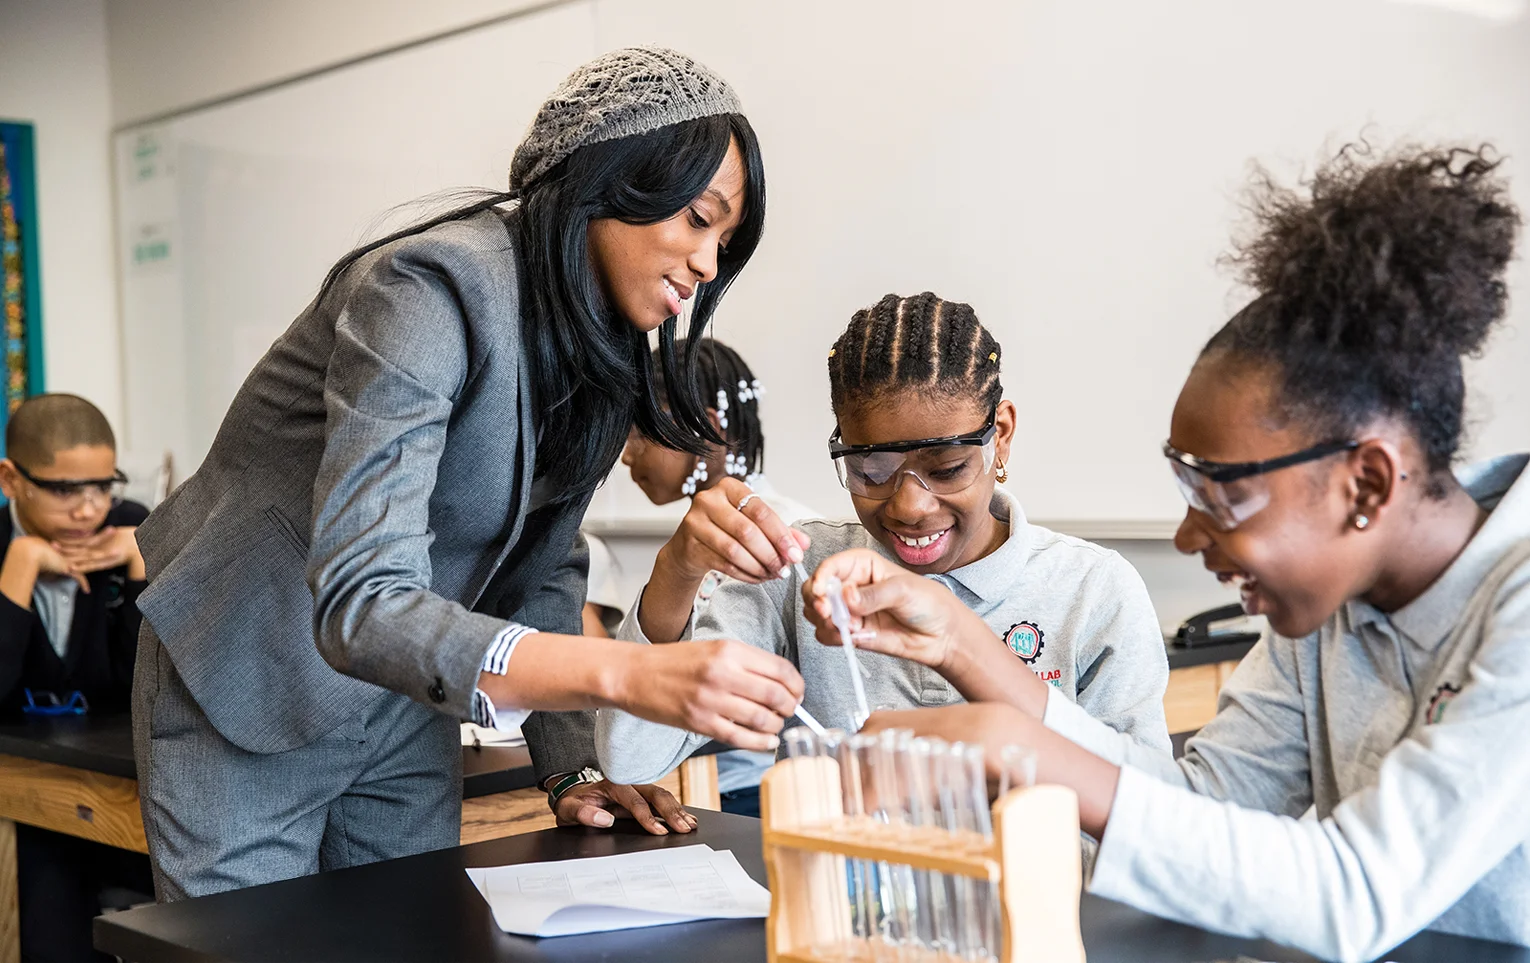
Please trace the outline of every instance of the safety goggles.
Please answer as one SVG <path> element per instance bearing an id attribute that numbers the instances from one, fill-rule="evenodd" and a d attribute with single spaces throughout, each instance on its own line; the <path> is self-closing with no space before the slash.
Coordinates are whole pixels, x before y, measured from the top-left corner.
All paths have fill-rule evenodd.
<path id="1" fill-rule="evenodd" d="M 82 692 L 71 691 L 64 700 L 56 694 L 48 691 L 33 692 L 30 688 L 23 688 L 25 704 L 22 708 L 23 714 L 42 716 L 82 715 L 88 713 L 88 703 Z"/>
<path id="2" fill-rule="evenodd" d="M 65 508 L 74 509 L 93 498 L 110 506 L 119 503 L 122 499 L 128 480 L 127 476 L 118 469 L 112 477 L 99 479 L 76 479 L 62 480 L 37 478 L 14 461 L 12 463 L 23 478 Z"/>
<path id="3" fill-rule="evenodd" d="M 1213 462 L 1178 450 L 1165 441 L 1162 452 L 1169 461 L 1180 491 L 1191 508 L 1206 515 L 1223 531 L 1232 530 L 1269 504 L 1268 473 L 1355 449 L 1360 443 L 1355 441 L 1329 441 L 1277 458 L 1261 461 L 1237 463 Z"/>
<path id="4" fill-rule="evenodd" d="M 927 490 L 937 494 L 955 494 L 965 490 L 992 469 L 995 457 L 996 409 L 991 411 L 983 427 L 973 432 L 936 438 L 867 445 L 844 445 L 837 426 L 829 440 L 829 450 L 841 484 L 853 494 L 876 499 L 891 498 L 906 474 Z"/>

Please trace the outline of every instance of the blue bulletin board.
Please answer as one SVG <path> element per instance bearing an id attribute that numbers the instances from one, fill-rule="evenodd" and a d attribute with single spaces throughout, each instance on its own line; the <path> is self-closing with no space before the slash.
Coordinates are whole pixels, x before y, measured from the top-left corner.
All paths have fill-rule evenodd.
<path id="1" fill-rule="evenodd" d="M 32 124 L 0 120 L 0 297 L 3 301 L 4 337 L 4 405 L 0 407 L 0 431 L 9 415 L 25 398 L 44 391 L 40 263 L 37 217 L 34 136 Z"/>

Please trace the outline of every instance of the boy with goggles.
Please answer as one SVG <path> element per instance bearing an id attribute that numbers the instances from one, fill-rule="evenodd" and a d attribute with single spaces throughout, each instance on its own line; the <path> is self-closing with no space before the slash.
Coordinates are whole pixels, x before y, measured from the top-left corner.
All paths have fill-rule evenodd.
<path id="1" fill-rule="evenodd" d="M 104 416 L 86 399 L 64 394 L 42 394 L 26 400 L 5 425 L 5 458 L 0 460 L 0 487 L 10 504 L 0 515 L 0 714 L 12 721 L 32 717 L 127 712 L 140 622 L 136 601 L 145 584 L 145 566 L 134 537 L 136 527 L 148 514 L 146 507 L 120 499 L 125 478 L 117 469 L 114 436 Z M 147 858 L 80 839 L 17 824 L 16 835 L 21 954 L 24 959 L 92 959 L 91 920 L 102 910 L 98 895 L 106 886 L 153 893 Z"/>

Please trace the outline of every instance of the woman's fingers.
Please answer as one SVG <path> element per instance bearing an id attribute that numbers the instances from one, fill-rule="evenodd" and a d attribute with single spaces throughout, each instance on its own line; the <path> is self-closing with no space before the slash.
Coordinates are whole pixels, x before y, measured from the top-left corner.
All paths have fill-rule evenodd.
<path id="1" fill-rule="evenodd" d="M 694 815 L 684 809 L 680 802 L 672 793 L 660 786 L 651 784 L 645 784 L 631 787 L 640 794 L 648 804 L 670 827 L 678 832 L 685 833 L 691 832 L 697 827 L 698 823 Z"/>
<path id="2" fill-rule="evenodd" d="M 755 582 L 776 578 L 779 574 L 761 562 L 735 537 L 722 529 L 709 519 L 705 522 L 692 524 L 689 537 L 700 550 L 704 564 L 729 576 Z"/>
<path id="3" fill-rule="evenodd" d="M 620 806 L 638 822 L 645 830 L 654 835 L 667 835 L 669 831 L 656 816 L 640 793 L 632 785 L 608 784 L 607 791 L 614 803 Z"/>

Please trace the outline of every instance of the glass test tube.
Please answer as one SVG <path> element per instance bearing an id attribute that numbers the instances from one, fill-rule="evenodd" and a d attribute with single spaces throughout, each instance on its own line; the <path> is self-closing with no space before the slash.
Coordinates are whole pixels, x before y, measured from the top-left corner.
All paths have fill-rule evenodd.
<path id="1" fill-rule="evenodd" d="M 894 830 L 896 836 L 906 841 L 910 836 L 909 804 L 905 774 L 907 757 L 913 738 L 913 731 L 906 729 L 887 729 L 879 734 L 875 773 L 878 791 L 889 824 Z M 918 947 L 917 924 L 919 910 L 912 866 L 894 863 L 887 866 L 885 888 L 889 891 L 891 911 L 887 931 L 888 941 L 902 952 Z"/>
<path id="2" fill-rule="evenodd" d="M 873 864 L 868 860 L 850 859 L 846 864 L 847 883 L 852 915 L 852 934 L 857 955 L 852 958 L 869 958 L 869 943 L 876 931 L 874 894 L 875 886 L 875 872 Z M 843 793 L 844 825 L 846 834 L 853 834 L 865 824 L 866 812 L 860 769 L 856 751 L 856 741 L 870 742 L 869 737 L 847 735 L 838 745 L 836 755 L 839 762 Z"/>
<path id="3" fill-rule="evenodd" d="M 815 827 L 822 822 L 821 798 L 809 781 L 799 777 L 794 787 L 795 822 L 798 828 L 805 829 Z M 783 737 L 786 758 L 790 760 L 809 760 L 818 756 L 821 748 L 817 736 L 805 726 L 797 726 L 786 730 Z"/>
<path id="4" fill-rule="evenodd" d="M 946 753 L 946 744 L 939 739 L 914 738 L 905 757 L 905 780 L 909 805 L 909 819 L 918 832 L 919 841 L 927 844 L 932 837 L 929 831 L 940 829 L 934 768 L 937 754 Z M 923 949 L 932 955 L 952 952 L 955 946 L 953 921 L 950 914 L 949 879 L 947 874 L 925 870 L 915 870 L 914 877 L 918 914 L 916 922 L 919 941 Z"/>
<path id="5" fill-rule="evenodd" d="M 966 771 L 966 781 L 969 794 L 969 805 L 973 820 L 973 827 L 986 843 L 991 845 L 993 836 L 984 748 L 980 745 L 966 745 L 963 750 L 963 767 Z M 977 960 L 996 960 L 999 952 L 997 918 L 997 890 L 992 882 L 977 881 L 977 915 L 982 927 L 982 943 L 971 958 Z"/>

